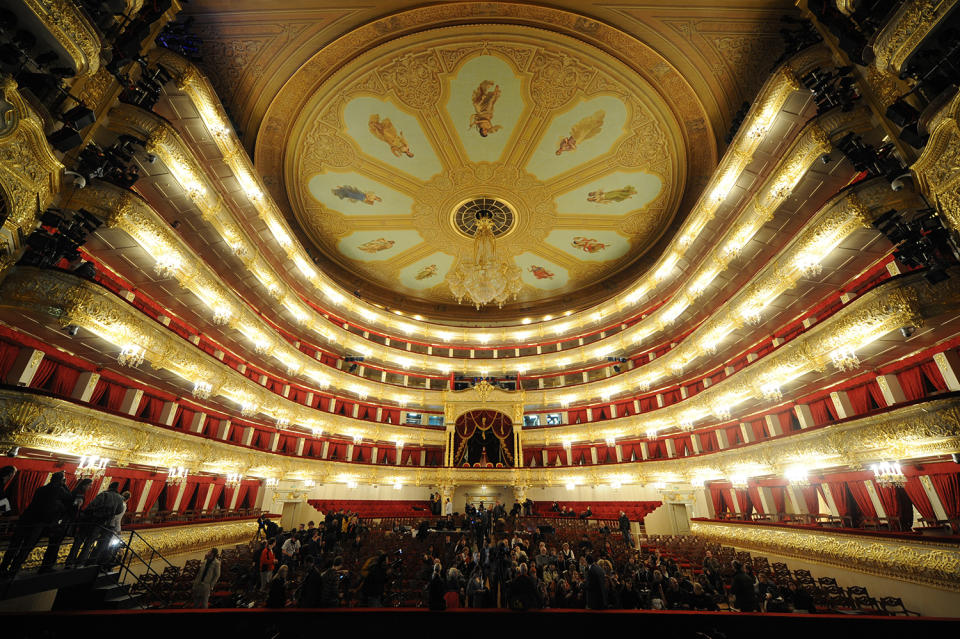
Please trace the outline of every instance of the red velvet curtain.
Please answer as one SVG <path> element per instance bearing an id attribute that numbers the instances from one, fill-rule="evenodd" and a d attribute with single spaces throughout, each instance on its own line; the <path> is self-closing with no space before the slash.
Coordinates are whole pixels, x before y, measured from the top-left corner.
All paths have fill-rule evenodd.
<path id="1" fill-rule="evenodd" d="M 241 484 L 238 488 L 238 492 L 236 500 L 235 509 L 241 508 L 245 497 L 247 492 L 249 488 L 249 484 Z"/>
<path id="2" fill-rule="evenodd" d="M 816 485 L 812 485 L 808 486 L 802 486 L 800 490 L 807 509 L 808 513 L 814 515 L 818 515 L 820 510 L 819 502 Z"/>
<path id="3" fill-rule="evenodd" d="M 92 392 L 89 402 L 94 405 L 98 405 L 105 392 L 106 392 L 109 385 L 103 378 L 99 379 Z"/>
<path id="4" fill-rule="evenodd" d="M 827 407 L 828 399 L 820 399 L 809 404 L 810 411 L 816 425 L 822 425 L 831 422 L 833 419 Z"/>
<path id="5" fill-rule="evenodd" d="M 922 518 L 932 522 L 936 519 L 932 505 L 928 497 L 918 476 L 908 476 L 904 488 L 910 500 L 920 514 Z"/>
<path id="6" fill-rule="evenodd" d="M 29 505 L 36 491 L 46 483 L 46 479 L 50 475 L 50 471 L 44 470 L 19 470 L 9 484 L 8 495 L 12 497 L 13 503 L 12 505 L 18 514 L 22 514 Z"/>
<path id="7" fill-rule="evenodd" d="M 709 486 L 711 499 L 714 507 L 715 515 L 719 518 L 723 513 L 727 511 L 727 506 L 724 494 L 728 487 L 728 486 L 721 484 L 710 484 Z"/>
<path id="8" fill-rule="evenodd" d="M 223 491 L 224 495 L 224 510 L 230 510 L 233 498 L 236 491 L 236 486 L 225 486 Z"/>
<path id="9" fill-rule="evenodd" d="M 0 379 L 5 379 L 6 375 L 12 367 L 20 350 L 19 346 L 5 342 L 0 342 Z"/>
<path id="10" fill-rule="evenodd" d="M 750 497 L 750 501 L 759 514 L 763 515 L 767 514 L 764 508 L 762 499 L 760 498 L 759 487 L 755 486 L 749 486 L 747 490 Z"/>
<path id="11" fill-rule="evenodd" d="M 165 476 L 153 479 L 153 482 L 148 490 L 146 499 L 143 508 L 141 512 L 148 513 L 156 503 L 165 487 Z"/>
<path id="12" fill-rule="evenodd" d="M 877 514 L 876 510 L 866 485 L 863 480 L 854 480 L 847 483 L 854 500 L 863 516 L 869 518 L 876 518 Z"/>
<path id="13" fill-rule="evenodd" d="M 248 484 L 247 502 L 249 508 L 255 508 L 260 486 L 260 482 Z"/>
<path id="14" fill-rule="evenodd" d="M 878 484 L 874 481 L 874 486 L 887 517 L 896 518 L 900 517 L 899 499 L 897 494 L 897 490 L 895 486 Z"/>
<path id="15" fill-rule="evenodd" d="M 51 377 L 57 367 L 57 363 L 45 357 L 41 361 L 29 386 L 30 388 L 39 389 L 44 387 L 44 386 Z"/>
<path id="16" fill-rule="evenodd" d="M 208 511 L 212 511 L 217 509 L 217 506 L 220 496 L 224 489 L 224 484 L 223 480 L 219 480 L 212 485 L 210 497 L 208 501 Z"/>
<path id="17" fill-rule="evenodd" d="M 937 391 L 943 391 L 947 390 L 947 385 L 937 364 L 933 361 L 924 361 L 920 366 L 922 373 Z"/>
<path id="18" fill-rule="evenodd" d="M 948 519 L 955 519 L 960 518 L 960 473 L 938 473 L 929 475 L 932 484 L 940 500 Z"/>
<path id="19" fill-rule="evenodd" d="M 132 478 L 127 489 L 131 494 L 131 496 L 127 503 L 127 512 L 130 513 L 139 512 L 138 507 L 139 503 L 147 484 L 148 479 L 144 478 Z"/>
<path id="20" fill-rule="evenodd" d="M 743 488 L 737 488 L 735 492 L 740 509 L 741 514 L 746 517 L 750 515 L 753 509 L 753 504 L 747 489 Z"/>
<path id="21" fill-rule="evenodd" d="M 849 515 L 850 511 L 846 486 L 848 485 L 843 481 L 825 481 L 824 484 L 828 487 L 834 503 L 837 509 L 838 515 L 843 516 Z M 822 492 L 822 484 L 821 489 Z"/>
<path id="22" fill-rule="evenodd" d="M 54 394 L 66 396 L 70 395 L 75 387 L 81 371 L 62 364 L 57 367 L 55 372 L 51 390 Z"/>
<path id="23" fill-rule="evenodd" d="M 186 487 L 177 510 L 177 513 L 185 513 L 197 489 L 198 483 L 196 480 L 188 479 L 186 483 Z"/>
<path id="24" fill-rule="evenodd" d="M 874 380 L 865 385 L 868 391 L 870 398 L 875 402 L 878 407 L 882 408 L 887 407 L 887 403 L 877 382 Z"/>
<path id="25" fill-rule="evenodd" d="M 908 401 L 916 400 L 921 398 L 925 395 L 923 383 L 923 377 L 919 367 L 916 367 L 897 373 L 897 377 Z"/>
<path id="26" fill-rule="evenodd" d="M 853 388 L 848 389 L 847 394 L 854 412 L 857 415 L 861 415 L 870 411 L 870 402 L 869 393 L 866 386 L 858 386 Z"/>
<path id="27" fill-rule="evenodd" d="M 181 484 L 168 483 L 166 487 L 164 495 L 164 502 L 165 510 L 173 512 L 176 503 L 176 499 L 181 487 Z"/>
<path id="28" fill-rule="evenodd" d="M 786 512 L 785 503 L 785 492 L 786 488 L 783 486 L 771 486 L 770 490 L 773 500 L 775 510 L 777 514 L 782 514 Z"/>

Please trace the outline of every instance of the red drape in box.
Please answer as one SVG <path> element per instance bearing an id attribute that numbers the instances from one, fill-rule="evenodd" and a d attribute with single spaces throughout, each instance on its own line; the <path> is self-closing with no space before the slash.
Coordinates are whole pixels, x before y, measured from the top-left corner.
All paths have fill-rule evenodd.
<path id="1" fill-rule="evenodd" d="M 187 511 L 189 505 L 197 489 L 197 480 L 188 479 L 179 505 L 176 512 L 181 514 Z"/>
<path id="2" fill-rule="evenodd" d="M 874 380 L 865 385 L 868 391 L 870 398 L 875 402 L 878 407 L 882 408 L 887 407 L 887 403 L 877 382 Z"/>
<path id="3" fill-rule="evenodd" d="M 234 495 L 237 489 L 236 486 L 225 486 L 223 491 L 224 495 L 224 509 L 230 510 L 232 503 Z"/>
<path id="4" fill-rule="evenodd" d="M 874 482 L 874 486 L 887 517 L 896 518 L 900 517 L 899 499 L 897 494 L 897 490 L 895 486 L 887 485 L 881 485 Z"/>
<path id="5" fill-rule="evenodd" d="M 867 413 L 870 409 L 870 400 L 868 390 L 866 386 L 858 386 L 853 388 L 848 389 L 847 394 L 854 412 L 857 416 Z"/>
<path id="6" fill-rule="evenodd" d="M 755 486 L 750 486 L 747 490 L 750 496 L 750 500 L 757 512 L 762 515 L 766 514 L 762 499 L 760 498 L 759 487 Z"/>
<path id="7" fill-rule="evenodd" d="M 897 376 L 908 402 L 922 398 L 925 395 L 923 383 L 923 376 L 918 366 L 898 373 Z"/>
<path id="8" fill-rule="evenodd" d="M 207 510 L 212 511 L 217 509 L 220 496 L 224 489 L 224 480 L 219 480 L 212 485 L 211 490 L 212 491 L 209 498 Z"/>
<path id="9" fill-rule="evenodd" d="M 50 471 L 44 470 L 19 470 L 9 484 L 8 493 L 13 502 L 12 506 L 18 514 L 22 514 L 26 510 L 36 491 L 45 484 Z"/>
<path id="10" fill-rule="evenodd" d="M 747 489 L 743 488 L 734 489 L 740 510 L 741 514 L 745 516 L 750 515 L 753 509 L 753 504 Z"/>
<path id="11" fill-rule="evenodd" d="M 933 361 L 924 361 L 920 366 L 922 373 L 937 391 L 943 391 L 947 390 L 947 385 L 937 364 Z"/>
<path id="12" fill-rule="evenodd" d="M 929 475 L 932 484 L 940 500 L 948 519 L 955 519 L 960 518 L 960 473 L 938 473 Z"/>
<path id="13" fill-rule="evenodd" d="M 842 481 L 825 481 L 821 486 L 821 491 L 824 484 L 828 487 L 839 516 L 845 516 L 849 515 L 849 506 L 846 486 L 846 482 Z"/>
<path id="14" fill-rule="evenodd" d="M 785 503 L 785 491 L 787 489 L 783 486 L 773 486 L 769 488 L 773 499 L 774 508 L 777 514 L 782 514 L 786 512 Z"/>
<path id="15" fill-rule="evenodd" d="M 5 342 L 0 342 L 0 379 L 4 379 L 15 361 L 20 349 L 19 346 Z"/>
<path id="16" fill-rule="evenodd" d="M 714 507 L 715 516 L 720 517 L 722 513 L 726 512 L 727 510 L 726 500 L 723 493 L 728 489 L 728 486 L 720 484 L 710 484 L 709 486 L 711 499 Z"/>
<path id="17" fill-rule="evenodd" d="M 255 508 L 259 491 L 260 485 L 259 481 L 256 483 L 252 483 L 248 486 L 247 501 L 249 508 Z"/>
<path id="18" fill-rule="evenodd" d="M 876 510 L 867 488 L 863 480 L 854 480 L 847 483 L 854 500 L 863 516 L 869 518 L 877 518 Z"/>
<path id="19" fill-rule="evenodd" d="M 153 482 L 148 490 L 146 498 L 143 507 L 142 512 L 149 513 L 158 500 L 165 487 L 165 476 L 160 476 L 154 478 Z"/>
<path id="20" fill-rule="evenodd" d="M 138 512 L 138 506 L 146 486 L 148 479 L 144 478 L 131 478 L 127 489 L 131 494 L 130 498 L 127 503 L 127 512 L 130 513 Z"/>
<path id="21" fill-rule="evenodd" d="M 931 522 L 936 519 L 932 505 L 928 497 L 918 476 L 908 476 L 904 488 L 910 500 L 920 514 L 922 518 Z"/>
<path id="22" fill-rule="evenodd" d="M 70 395 L 75 387 L 81 371 L 62 364 L 59 365 L 54 373 L 51 391 L 58 395 Z"/>
<path id="23" fill-rule="evenodd" d="M 164 495 L 164 506 L 166 511 L 174 511 L 174 507 L 176 504 L 176 499 L 182 485 L 180 484 L 167 483 Z"/>
<path id="24" fill-rule="evenodd" d="M 813 485 L 808 486 L 803 486 L 800 488 L 805 505 L 809 514 L 815 515 L 819 514 L 820 507 L 819 506 L 819 501 L 817 491 L 817 486 Z"/>
<path id="25" fill-rule="evenodd" d="M 246 496 L 246 494 L 249 488 L 249 485 L 244 483 L 238 487 L 238 493 L 236 498 L 235 509 L 243 508 L 243 502 Z"/>
<path id="26" fill-rule="evenodd" d="M 41 360 L 29 386 L 30 388 L 39 389 L 44 387 L 44 386 L 51 377 L 57 367 L 57 363 L 45 357 Z"/>

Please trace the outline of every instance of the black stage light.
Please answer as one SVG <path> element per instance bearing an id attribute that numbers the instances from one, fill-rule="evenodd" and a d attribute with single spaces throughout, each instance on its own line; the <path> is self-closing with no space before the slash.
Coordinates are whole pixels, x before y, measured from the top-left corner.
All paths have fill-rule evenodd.
<path id="1" fill-rule="evenodd" d="M 90 109 L 83 105 L 78 105 L 63 113 L 61 117 L 64 123 L 78 130 L 81 130 L 94 123 L 96 118 L 95 113 Z"/>
<path id="2" fill-rule="evenodd" d="M 50 134 L 47 137 L 48 142 L 58 151 L 65 153 L 83 143 L 83 138 L 75 128 L 65 126 Z"/>
<path id="3" fill-rule="evenodd" d="M 905 127 L 917 121 L 921 114 L 912 106 L 903 100 L 900 99 L 889 106 L 886 111 L 886 117 L 899 127 Z"/>

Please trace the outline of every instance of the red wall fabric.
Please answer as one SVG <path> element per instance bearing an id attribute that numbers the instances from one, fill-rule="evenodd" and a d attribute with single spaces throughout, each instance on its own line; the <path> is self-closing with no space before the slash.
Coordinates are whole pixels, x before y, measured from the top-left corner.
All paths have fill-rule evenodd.
<path id="1" fill-rule="evenodd" d="M 728 485 L 711 483 L 709 486 L 711 499 L 714 507 L 715 516 L 719 517 L 728 510 L 724 494 L 728 487 Z"/>
<path id="2" fill-rule="evenodd" d="M 743 488 L 739 488 L 734 491 L 736 495 L 740 509 L 741 514 L 745 516 L 749 516 L 753 509 L 753 504 L 747 489 Z"/>
<path id="3" fill-rule="evenodd" d="M 933 361 L 928 360 L 920 364 L 920 368 L 922 373 L 931 384 L 937 391 L 947 391 L 947 385 L 937 364 Z"/>
<path id="4" fill-rule="evenodd" d="M 80 375 L 80 371 L 72 367 L 60 364 L 54 373 L 53 381 L 51 387 L 51 392 L 60 395 L 67 395 L 71 394 L 75 386 Z"/>
<path id="5" fill-rule="evenodd" d="M 863 481 L 856 480 L 848 482 L 848 486 L 856 504 L 863 516 L 867 518 L 876 518 L 877 514 L 876 510 L 867 488 Z"/>
<path id="6" fill-rule="evenodd" d="M 41 361 L 29 385 L 30 388 L 39 389 L 43 387 L 52 376 L 57 366 L 56 362 L 45 357 Z"/>
<path id="7" fill-rule="evenodd" d="M 848 500 L 848 495 L 845 481 L 826 481 L 823 483 L 828 486 L 839 515 L 842 517 L 850 514 L 850 510 Z"/>
<path id="8" fill-rule="evenodd" d="M 896 487 L 889 485 L 880 485 L 873 481 L 876 491 L 887 517 L 896 518 L 900 517 L 899 501 Z"/>
<path id="9" fill-rule="evenodd" d="M 817 486 L 813 485 L 808 486 L 802 486 L 800 490 L 802 494 L 808 513 L 815 515 L 819 514 L 820 506 L 817 491 Z"/>
<path id="10" fill-rule="evenodd" d="M 931 474 L 930 477 L 931 482 L 940 500 L 948 519 L 956 519 L 960 518 L 960 474 L 956 473 L 949 474 Z"/>
<path id="11" fill-rule="evenodd" d="M 154 479 L 148 491 L 146 499 L 143 508 L 141 512 L 149 513 L 158 500 L 165 487 L 165 475 Z"/>
<path id="12" fill-rule="evenodd" d="M 13 504 L 10 504 L 18 514 L 22 514 L 29 505 L 33 498 L 36 491 L 47 482 L 46 480 L 51 471 L 43 470 L 19 470 L 8 486 L 8 495 L 12 498 Z"/>
<path id="13" fill-rule="evenodd" d="M 752 504 L 756 510 L 759 514 L 763 515 L 767 514 L 763 506 L 763 502 L 760 497 L 759 490 L 758 486 L 751 486 L 747 489 L 750 496 L 750 500 Z"/>
<path id="14" fill-rule="evenodd" d="M 904 488 L 912 503 L 920 514 L 922 518 L 931 522 L 936 519 L 932 505 L 924 489 L 918 476 L 908 476 Z"/>
<path id="15" fill-rule="evenodd" d="M 925 394 L 922 374 L 919 368 L 912 368 L 900 372 L 896 374 L 907 400 L 912 401 L 922 398 Z"/>

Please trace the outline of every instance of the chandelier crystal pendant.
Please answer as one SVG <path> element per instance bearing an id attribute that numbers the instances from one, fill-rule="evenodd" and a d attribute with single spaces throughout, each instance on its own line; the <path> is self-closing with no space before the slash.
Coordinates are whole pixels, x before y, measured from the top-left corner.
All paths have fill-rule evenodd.
<path id="1" fill-rule="evenodd" d="M 484 209 L 477 212 L 472 261 L 461 260 L 457 267 L 448 274 L 447 279 L 451 292 L 460 304 L 466 298 L 478 309 L 494 302 L 500 309 L 506 301 L 516 297 L 522 287 L 521 272 L 517 266 L 498 257 L 496 250 L 492 216 L 490 212 Z"/>

